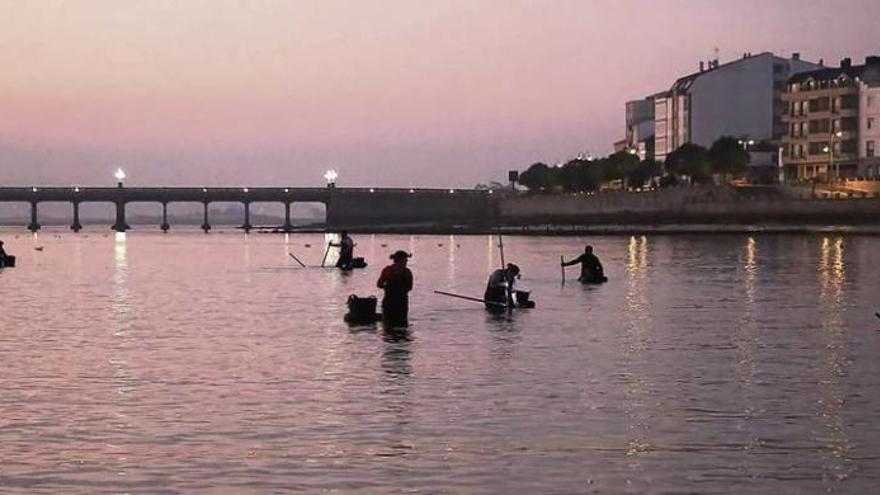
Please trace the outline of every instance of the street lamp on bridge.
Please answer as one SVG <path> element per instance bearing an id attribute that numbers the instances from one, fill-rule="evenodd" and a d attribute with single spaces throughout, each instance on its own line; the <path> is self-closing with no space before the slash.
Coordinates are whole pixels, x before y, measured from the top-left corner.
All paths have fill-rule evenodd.
<path id="1" fill-rule="evenodd" d="M 335 182 L 338 177 L 338 175 L 336 171 L 332 169 L 325 171 L 324 177 L 327 183 L 328 188 L 335 188 Z"/>
<path id="2" fill-rule="evenodd" d="M 123 182 L 126 176 L 125 172 L 120 168 L 117 168 L 117 169 L 114 175 L 118 182 L 118 187 L 121 188 L 123 187 Z"/>

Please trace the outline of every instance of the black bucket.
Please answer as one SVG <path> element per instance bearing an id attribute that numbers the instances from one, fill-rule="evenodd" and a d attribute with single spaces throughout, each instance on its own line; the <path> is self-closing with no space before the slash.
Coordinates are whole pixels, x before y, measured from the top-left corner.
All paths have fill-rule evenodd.
<path id="1" fill-rule="evenodd" d="M 364 259 L 363 257 L 352 258 L 351 267 L 354 268 L 366 268 L 367 264 Z"/>
<path id="2" fill-rule="evenodd" d="M 352 324 L 367 324 L 376 322 L 378 316 L 376 312 L 377 304 L 377 300 L 375 296 L 371 296 L 363 298 L 353 294 L 348 297 L 347 304 L 349 311 L 345 316 L 345 321 Z"/>
<path id="3" fill-rule="evenodd" d="M 15 256 L 7 255 L 4 261 L 0 261 L 0 267 L 15 267 L 16 263 L 16 258 Z"/>

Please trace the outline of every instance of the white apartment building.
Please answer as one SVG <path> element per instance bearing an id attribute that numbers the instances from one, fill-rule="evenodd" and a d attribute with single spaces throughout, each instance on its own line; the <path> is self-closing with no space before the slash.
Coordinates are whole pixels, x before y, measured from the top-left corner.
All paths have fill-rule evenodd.
<path id="1" fill-rule="evenodd" d="M 797 53 L 789 59 L 778 57 L 768 52 L 756 55 L 744 54 L 743 58 L 719 65 L 717 60 L 700 65 L 700 71 L 677 80 L 669 90 L 654 97 L 654 151 L 656 159 L 662 161 L 670 153 L 685 143 L 693 143 L 708 147 L 721 136 L 732 136 L 757 141 L 777 141 L 785 131 L 782 120 L 785 109 L 781 95 L 790 76 L 801 72 L 818 69 L 820 65 L 802 61 Z"/>
<path id="2" fill-rule="evenodd" d="M 654 97 L 653 96 L 638 100 L 628 101 L 626 104 L 626 134 L 624 148 L 628 150 L 635 151 L 641 160 L 648 158 L 653 158 L 654 152 L 654 136 L 655 106 Z"/>
<path id="3" fill-rule="evenodd" d="M 863 80 L 859 81 L 859 135 L 858 139 L 859 159 L 859 174 L 871 178 L 880 178 L 880 77 L 876 77 L 873 81 L 867 82 Z M 880 65 L 876 69 L 880 73 Z M 874 74 L 874 76 L 880 76 L 880 74 Z"/>

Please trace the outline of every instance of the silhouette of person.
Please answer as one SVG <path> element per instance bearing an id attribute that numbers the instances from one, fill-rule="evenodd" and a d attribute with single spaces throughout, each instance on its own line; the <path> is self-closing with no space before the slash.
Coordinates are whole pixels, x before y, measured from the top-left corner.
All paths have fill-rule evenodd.
<path id="1" fill-rule="evenodd" d="M 607 279 L 604 275 L 604 270 L 597 256 L 594 255 L 592 246 L 588 245 L 584 248 L 584 253 L 578 257 L 568 262 L 564 261 L 560 264 L 564 267 L 581 263 L 581 274 L 578 280 L 585 283 L 605 282 Z"/>
<path id="2" fill-rule="evenodd" d="M 384 290 L 384 296 L 382 302 L 382 310 L 383 322 L 389 327 L 403 327 L 408 326 L 408 293 L 413 289 L 413 274 L 407 267 L 408 260 L 411 255 L 399 249 L 389 257 L 394 262 L 383 269 L 377 282 L 377 287 Z"/>
<path id="3" fill-rule="evenodd" d="M 339 258 L 336 264 L 336 267 L 344 270 L 349 270 L 352 268 L 352 264 L 354 257 L 353 253 L 355 244 L 352 238 L 348 235 L 347 231 L 342 231 L 340 241 L 339 243 L 330 243 L 331 246 L 338 247 L 340 248 L 340 253 Z"/>
<path id="4" fill-rule="evenodd" d="M 0 241 L 0 267 L 6 266 L 7 258 L 8 256 L 3 246 L 4 245 L 3 241 Z"/>
<path id="5" fill-rule="evenodd" d="M 487 310 L 502 310 L 506 307 L 513 307 L 514 284 L 520 273 L 519 267 L 509 262 L 504 269 L 498 269 L 492 272 L 488 280 L 484 296 L 485 305 Z"/>

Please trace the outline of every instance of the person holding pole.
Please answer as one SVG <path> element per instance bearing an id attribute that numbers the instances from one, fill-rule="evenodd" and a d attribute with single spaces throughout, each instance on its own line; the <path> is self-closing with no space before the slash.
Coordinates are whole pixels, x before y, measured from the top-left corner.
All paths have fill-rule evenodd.
<path id="1" fill-rule="evenodd" d="M 561 258 L 561 266 L 564 267 L 581 263 L 581 274 L 578 280 L 583 283 L 599 283 L 608 281 L 604 274 L 604 270 L 601 263 L 598 258 L 594 255 L 592 246 L 588 245 L 584 248 L 584 253 L 578 257 L 568 262 Z"/>
<path id="2" fill-rule="evenodd" d="M 506 308 L 512 308 L 514 304 L 514 300 L 513 296 L 514 292 L 513 286 L 515 281 L 520 275 L 520 270 L 518 266 L 509 262 L 505 268 L 493 271 L 488 280 L 486 289 L 484 295 L 484 299 L 487 310 L 494 311 Z"/>
<path id="3" fill-rule="evenodd" d="M 348 235 L 347 231 L 342 231 L 339 243 L 330 242 L 328 246 L 338 247 L 340 248 L 340 252 L 336 267 L 344 270 L 348 270 L 352 269 L 353 256 L 355 244 L 352 238 Z"/>

